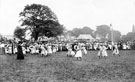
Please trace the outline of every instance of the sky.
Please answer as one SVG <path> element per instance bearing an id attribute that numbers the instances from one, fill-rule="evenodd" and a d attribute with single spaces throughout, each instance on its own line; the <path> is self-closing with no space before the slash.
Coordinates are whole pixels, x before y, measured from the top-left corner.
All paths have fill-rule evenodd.
<path id="1" fill-rule="evenodd" d="M 96 28 L 96 26 L 103 25 L 103 24 L 108 25 L 112 24 L 113 29 L 116 30 L 120 31 L 122 35 L 124 35 L 132 31 L 132 27 L 134 23 L 135 25 L 135 0 L 0 0 L 0 34 L 7 35 L 13 35 L 14 29 L 17 28 L 15 27 L 20 25 L 20 23 L 18 22 L 20 19 L 19 14 L 24 8 L 27 4 L 31 4 L 35 3 L 45 5 L 49 7 L 57 16 L 60 23 L 64 25 L 67 28 L 65 29 L 71 30 L 74 28 L 82 28 L 85 26 L 87 26 L 95 30 Z"/>

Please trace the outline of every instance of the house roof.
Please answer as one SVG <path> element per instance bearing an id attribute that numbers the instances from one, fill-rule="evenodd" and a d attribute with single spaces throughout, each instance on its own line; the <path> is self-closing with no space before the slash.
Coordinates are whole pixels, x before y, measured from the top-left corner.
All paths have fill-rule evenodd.
<path id="1" fill-rule="evenodd" d="M 86 39 L 95 40 L 90 34 L 80 34 L 77 39 Z"/>
<path id="2" fill-rule="evenodd" d="M 13 40 L 14 38 L 14 36 L 12 35 L 3 35 L 3 37 L 7 38 L 9 40 Z"/>

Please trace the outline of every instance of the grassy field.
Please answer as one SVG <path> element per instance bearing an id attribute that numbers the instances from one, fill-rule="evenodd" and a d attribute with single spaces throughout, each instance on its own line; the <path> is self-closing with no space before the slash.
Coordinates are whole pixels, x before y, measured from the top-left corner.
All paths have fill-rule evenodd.
<path id="1" fill-rule="evenodd" d="M 131 50 L 127 50 L 123 51 L 120 51 L 120 57 L 118 56 L 112 56 L 112 52 L 108 50 L 108 55 L 110 56 L 106 59 L 98 59 L 97 54 L 99 52 L 95 51 L 89 51 L 87 55 L 84 55 L 82 61 L 78 61 L 74 58 L 66 57 L 66 52 L 59 52 L 49 57 L 43 57 L 36 55 L 33 56 L 31 55 L 25 57 L 25 60 L 16 60 L 16 56 L 2 55 L 0 55 L 0 82 L 135 82 L 135 51 Z"/>

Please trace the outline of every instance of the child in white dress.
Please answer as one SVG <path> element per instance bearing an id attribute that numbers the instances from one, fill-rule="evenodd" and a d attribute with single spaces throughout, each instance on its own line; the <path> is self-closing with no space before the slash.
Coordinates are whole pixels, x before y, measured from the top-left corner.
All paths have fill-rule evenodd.
<path id="1" fill-rule="evenodd" d="M 114 45 L 113 55 L 116 55 L 120 56 L 117 44 Z"/>
<path id="2" fill-rule="evenodd" d="M 52 51 L 55 55 L 57 51 L 56 46 L 53 46 L 53 47 Z"/>
<path id="3" fill-rule="evenodd" d="M 47 52 L 48 54 L 46 55 L 51 55 L 52 53 L 52 46 L 50 45 L 49 44 L 47 48 Z"/>
<path id="4" fill-rule="evenodd" d="M 11 56 L 12 52 L 12 47 L 10 45 L 8 48 L 8 54 L 10 54 Z"/>
<path id="5" fill-rule="evenodd" d="M 77 45 L 75 57 L 78 59 L 76 60 L 82 60 L 82 54 L 81 45 Z"/>
<path id="6" fill-rule="evenodd" d="M 107 49 L 105 45 L 103 45 L 102 49 L 103 47 L 102 52 L 102 56 L 105 58 L 108 56 L 107 53 L 106 49 L 107 51 Z"/>
<path id="7" fill-rule="evenodd" d="M 88 54 L 87 53 L 87 51 L 84 45 L 82 48 L 82 50 L 84 55 Z"/>
<path id="8" fill-rule="evenodd" d="M 35 46 L 31 46 L 31 54 L 35 54 L 36 52 Z"/>
<path id="9" fill-rule="evenodd" d="M 70 47 L 68 50 L 67 57 L 72 57 L 76 54 L 75 53 Z"/>
<path id="10" fill-rule="evenodd" d="M 99 59 L 102 58 L 102 54 L 103 46 L 101 45 L 99 45 L 99 50 L 98 55 Z"/>
<path id="11" fill-rule="evenodd" d="M 43 47 L 45 46 L 41 46 L 41 55 L 43 56 L 47 56 L 47 50 Z"/>

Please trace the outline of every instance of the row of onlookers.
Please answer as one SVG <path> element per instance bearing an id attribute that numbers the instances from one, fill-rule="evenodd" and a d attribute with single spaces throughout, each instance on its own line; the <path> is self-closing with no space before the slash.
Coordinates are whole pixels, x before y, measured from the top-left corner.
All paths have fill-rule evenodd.
<path id="1" fill-rule="evenodd" d="M 76 50 L 76 47 L 79 42 L 73 43 L 72 42 L 68 43 L 61 42 L 57 43 L 40 43 L 34 42 L 36 43 L 30 43 L 28 44 L 24 42 L 22 45 L 23 52 L 26 53 L 24 52 L 29 53 L 35 53 L 43 51 L 41 50 L 41 46 L 44 46 L 45 49 L 48 50 L 48 46 L 51 46 L 52 52 L 55 51 L 53 52 L 60 51 L 68 51 L 69 46 L 70 47 L 74 50 Z M 102 44 L 104 44 L 107 48 L 107 50 L 112 50 L 113 48 L 113 46 L 111 42 L 101 42 L 103 43 L 99 42 L 90 42 L 92 43 L 88 42 L 90 43 L 82 43 L 82 44 L 86 49 L 87 50 L 99 50 L 99 46 Z M 5 53 L 16 53 L 17 51 L 17 49 L 16 44 L 8 43 L 9 44 L 0 43 L 0 53 L 4 53 L 4 49 L 5 51 Z M 113 44 L 117 44 L 119 50 L 124 50 L 135 49 L 135 43 L 133 42 L 118 42 Z"/>

